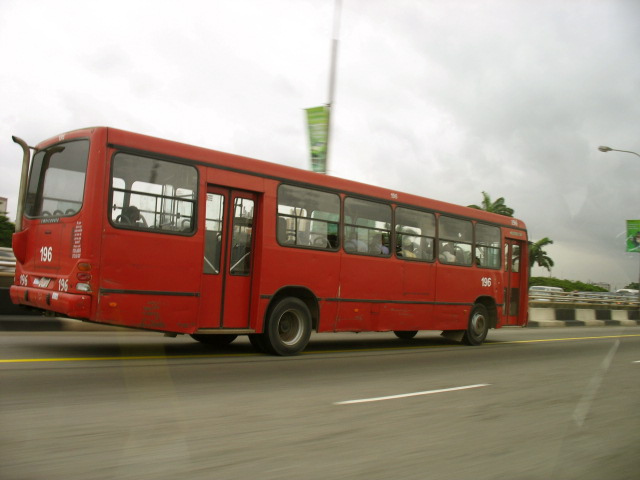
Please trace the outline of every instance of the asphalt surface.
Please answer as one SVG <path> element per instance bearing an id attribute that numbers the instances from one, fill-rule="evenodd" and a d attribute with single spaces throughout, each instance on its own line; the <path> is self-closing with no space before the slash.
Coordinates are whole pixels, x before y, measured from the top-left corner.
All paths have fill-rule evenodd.
<path id="1" fill-rule="evenodd" d="M 0 479 L 41 480 L 195 480 L 259 478 L 263 480 L 391 479 L 520 480 L 635 480 L 640 469 L 637 447 L 640 436 L 640 327 L 508 328 L 492 331 L 482 347 L 466 347 L 444 339 L 435 332 L 423 332 L 411 341 L 401 341 L 389 333 L 313 335 L 308 349 L 301 356 L 281 358 L 255 353 L 245 337 L 224 348 L 213 349 L 184 336 L 170 339 L 154 333 L 88 332 L 3 332 L 0 339 Z"/>

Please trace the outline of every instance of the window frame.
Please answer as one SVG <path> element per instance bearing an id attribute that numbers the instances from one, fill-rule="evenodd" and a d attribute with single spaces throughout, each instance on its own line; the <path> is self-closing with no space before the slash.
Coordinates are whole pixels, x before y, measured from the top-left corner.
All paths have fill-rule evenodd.
<path id="1" fill-rule="evenodd" d="M 312 188 L 289 183 L 282 182 L 277 186 L 276 197 L 276 208 L 275 223 L 276 242 L 281 246 L 289 248 L 299 248 L 317 251 L 326 251 L 335 252 L 339 251 L 342 244 L 340 236 L 341 226 L 342 199 L 340 195 L 334 192 L 330 192 L 319 188 Z M 289 188 L 304 191 L 312 191 L 319 195 L 326 195 L 326 197 L 333 197 L 333 200 L 337 199 L 337 212 L 325 212 L 322 210 L 312 210 L 311 215 L 307 215 L 295 214 L 307 210 L 301 206 L 288 205 L 280 202 L 282 188 Z M 319 222 L 327 226 L 325 237 L 326 246 L 320 245 L 314 245 L 311 236 L 318 234 L 312 231 L 313 222 Z M 315 212 L 320 212 L 338 215 L 335 221 L 318 218 L 311 216 Z M 289 226 L 287 219 L 292 219 L 294 224 L 293 235 L 293 242 L 283 241 L 283 234 L 288 236 Z M 336 237 L 334 244 L 331 243 L 329 229 L 329 225 L 335 225 Z M 304 231 L 308 238 L 309 244 L 303 244 L 299 243 L 299 233 Z M 280 206 L 293 208 L 293 213 L 280 213 Z M 297 227 L 303 222 L 308 222 L 308 232 Z M 280 231 L 282 223 L 279 219 L 283 219 L 286 224 L 284 232 Z M 322 235 L 316 239 L 322 239 Z"/>
<path id="2" fill-rule="evenodd" d="M 439 263 L 445 265 L 453 265 L 467 267 L 473 266 L 475 262 L 473 258 L 474 250 L 474 227 L 472 219 L 461 218 L 445 214 L 440 214 L 438 217 L 438 237 L 437 254 Z M 452 220 L 456 222 L 464 222 L 468 224 L 470 237 L 468 240 L 464 240 L 453 238 L 453 236 L 443 236 L 442 231 L 447 229 L 442 225 L 443 220 Z M 469 260 L 462 262 L 458 261 L 455 250 L 459 245 L 469 245 Z M 456 258 L 452 261 L 447 261 L 442 258 L 446 258 L 444 251 L 444 245 L 452 242 L 454 251 L 453 254 Z M 462 253 L 466 256 L 464 249 L 461 249 Z"/>
<path id="3" fill-rule="evenodd" d="M 343 203 L 342 216 L 343 250 L 346 254 L 383 258 L 391 258 L 394 243 L 393 238 L 394 228 L 393 230 L 394 210 L 391 204 L 380 201 L 366 199 L 355 196 L 345 196 Z M 389 215 L 386 229 L 374 226 L 363 225 L 347 221 L 347 205 L 349 201 L 360 202 L 372 205 L 385 207 L 388 211 Z M 388 248 L 388 253 L 384 253 L 382 250 L 379 254 L 372 251 L 370 244 L 372 240 L 371 233 L 372 231 L 380 235 L 380 246 Z M 363 242 L 357 236 L 357 230 L 368 230 L 367 236 L 366 251 L 358 251 L 358 242 Z M 352 229 L 356 231 L 355 250 L 348 249 L 347 246 L 351 240 L 347 240 L 351 234 L 347 229 Z M 385 220 L 375 219 L 367 219 L 368 220 L 385 223 Z M 388 242 L 384 244 L 384 236 L 385 232 L 388 238 Z"/>
<path id="4" fill-rule="evenodd" d="M 433 263 L 436 259 L 436 247 L 438 240 L 438 217 L 433 212 L 402 206 L 400 205 L 395 207 L 393 220 L 394 232 L 394 247 L 396 257 L 404 261 L 414 261 L 426 263 Z M 414 234 L 397 230 L 402 227 L 407 228 L 415 228 L 408 225 L 399 225 L 399 210 L 404 210 L 416 213 L 422 215 L 429 215 L 433 220 L 433 236 L 426 235 L 421 232 L 420 234 Z M 413 237 L 419 237 L 422 239 L 431 240 L 432 244 L 431 249 L 431 258 L 411 257 L 399 254 L 402 246 L 398 241 L 399 235 L 409 235 Z"/>
<path id="5" fill-rule="evenodd" d="M 110 224 L 116 229 L 188 237 L 194 236 L 198 231 L 198 211 L 200 204 L 199 194 L 200 190 L 200 171 L 195 165 L 130 151 L 120 150 L 113 153 L 111 160 L 109 180 L 109 200 L 107 217 Z M 149 185 L 160 185 L 161 193 L 156 193 L 134 190 L 133 186 L 136 182 L 149 183 L 146 179 L 134 179 L 128 187 L 125 180 L 120 177 L 114 176 L 119 155 L 144 159 L 190 170 L 194 172 L 193 183 L 194 189 L 188 199 L 178 194 L 179 190 L 185 190 L 184 186 L 171 185 L 174 191 L 171 195 L 162 193 L 170 185 L 161 183 Z M 190 218 L 190 229 L 186 230 L 177 226 L 173 228 L 162 228 L 154 226 L 121 223 L 117 221 L 118 215 L 114 217 L 114 210 L 120 210 L 120 216 L 124 208 L 131 206 L 131 196 L 154 198 L 155 207 L 154 211 L 138 208 L 141 213 L 149 213 L 155 217 L 174 216 L 176 222 Z M 181 220 L 181 212 L 167 212 L 163 209 L 166 202 L 185 203 L 191 205 L 191 215 L 185 217 Z M 121 205 L 116 208 L 115 201 L 116 193 L 123 196 Z M 124 181 L 124 187 L 114 187 L 115 179 Z M 181 207 L 177 206 L 176 211 Z"/>

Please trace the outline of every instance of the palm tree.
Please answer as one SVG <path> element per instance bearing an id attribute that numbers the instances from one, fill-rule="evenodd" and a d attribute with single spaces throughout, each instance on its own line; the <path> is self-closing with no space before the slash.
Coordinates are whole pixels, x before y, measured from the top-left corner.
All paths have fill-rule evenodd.
<path id="1" fill-rule="evenodd" d="M 542 267 L 547 269 L 550 273 L 552 267 L 554 266 L 554 261 L 548 256 L 543 247 L 553 244 L 553 241 L 547 237 L 544 238 L 536 242 L 529 242 L 529 266 L 531 270 L 535 263 Z"/>
<path id="2" fill-rule="evenodd" d="M 483 191 L 482 194 L 483 195 L 482 206 L 474 205 L 469 205 L 469 207 L 506 216 L 511 217 L 513 216 L 514 210 L 510 208 L 505 205 L 505 201 L 503 197 L 499 198 L 493 202 L 492 202 L 490 197 L 487 193 Z"/>

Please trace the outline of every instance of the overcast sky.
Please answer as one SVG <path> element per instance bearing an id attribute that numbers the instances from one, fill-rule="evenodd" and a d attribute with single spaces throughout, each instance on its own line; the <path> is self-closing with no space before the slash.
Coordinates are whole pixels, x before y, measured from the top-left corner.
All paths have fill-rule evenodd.
<path id="1" fill-rule="evenodd" d="M 500 1 L 404 0 L 342 0 L 342 9 L 330 163 L 330 174 L 459 204 L 480 204 L 484 190 L 494 199 L 502 196 L 528 226 L 531 240 L 549 237 L 555 242 L 547 251 L 556 263 L 553 276 L 583 281 L 608 282 L 618 289 L 639 278 L 640 254 L 625 253 L 625 219 L 640 219 L 640 158 L 629 154 L 597 151 L 599 145 L 640 152 L 640 3 L 636 0 L 504 0 Z M 14 134 L 33 144 L 57 134 L 82 127 L 105 125 L 308 169 L 309 157 L 303 108 L 327 103 L 334 0 L 112 0 L 108 2 L 57 0 L 0 0 L 0 196 L 9 197 L 10 219 L 15 218 L 21 151 L 10 139 Z M 546 270 L 536 268 L 533 275 L 547 275 Z"/>

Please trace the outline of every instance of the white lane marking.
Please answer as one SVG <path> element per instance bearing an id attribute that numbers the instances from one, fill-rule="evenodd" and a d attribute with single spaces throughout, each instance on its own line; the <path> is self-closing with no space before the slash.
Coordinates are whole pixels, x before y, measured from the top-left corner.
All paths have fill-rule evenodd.
<path id="1" fill-rule="evenodd" d="M 477 384 L 475 385 L 471 385 L 442 389 L 428 391 L 416 392 L 387 396 L 370 398 L 351 400 L 332 403 L 335 405 L 342 405 L 364 403 L 388 400 L 433 394 L 450 392 L 477 388 L 489 386 L 491 384 Z"/>
<path id="2" fill-rule="evenodd" d="M 573 413 L 573 419 L 579 427 L 582 427 L 594 398 L 601 384 L 604 377 L 607 372 L 620 344 L 620 340 L 618 338 L 603 360 L 599 368 L 590 381 L 583 395 L 579 401 Z"/>

